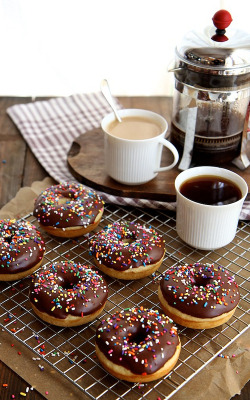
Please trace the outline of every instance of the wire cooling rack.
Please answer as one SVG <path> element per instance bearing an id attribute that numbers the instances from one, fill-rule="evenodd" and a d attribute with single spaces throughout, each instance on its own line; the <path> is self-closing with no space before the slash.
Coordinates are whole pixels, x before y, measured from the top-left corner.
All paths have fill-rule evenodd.
<path id="1" fill-rule="evenodd" d="M 74 328 L 60 328 L 45 323 L 36 317 L 31 308 L 28 297 L 30 278 L 10 283 L 6 282 L 0 282 L 0 326 L 34 352 L 34 360 L 41 358 L 82 391 L 82 398 L 91 399 L 110 399 L 136 400 L 143 399 L 154 400 L 159 397 L 163 399 L 169 399 L 244 332 L 248 329 L 250 320 L 249 316 L 250 290 L 249 278 L 250 264 L 250 223 L 240 222 L 235 239 L 230 245 L 212 252 L 196 250 L 184 244 L 179 238 L 176 232 L 175 214 L 159 210 L 139 209 L 106 205 L 104 215 L 98 230 L 110 223 L 124 219 L 141 223 L 154 227 L 158 232 L 162 234 L 166 242 L 166 253 L 164 261 L 159 270 L 151 276 L 137 281 L 122 281 L 106 277 L 109 288 L 109 297 L 104 311 L 98 319 L 89 324 Z M 95 355 L 95 348 L 94 343 L 96 327 L 102 319 L 106 318 L 117 310 L 135 306 L 141 306 L 160 309 L 157 293 L 157 289 L 161 273 L 169 267 L 178 264 L 186 263 L 205 262 L 223 265 L 235 276 L 240 288 L 241 299 L 234 315 L 229 322 L 220 327 L 202 331 L 179 327 L 179 332 L 182 348 L 179 360 L 173 371 L 167 376 L 157 381 L 145 384 L 134 384 L 119 380 L 109 375 L 100 365 Z M 73 260 L 82 264 L 94 265 L 88 250 L 88 239 L 84 237 L 73 240 L 60 239 L 43 234 L 46 244 L 45 264 L 59 260 Z M 36 221 L 31 214 L 23 218 L 38 226 Z"/>

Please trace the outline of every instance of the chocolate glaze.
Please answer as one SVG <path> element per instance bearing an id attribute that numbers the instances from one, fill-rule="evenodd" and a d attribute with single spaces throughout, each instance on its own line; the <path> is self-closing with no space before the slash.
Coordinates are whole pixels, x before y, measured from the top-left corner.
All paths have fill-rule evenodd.
<path id="1" fill-rule="evenodd" d="M 8 274 L 16 274 L 30 269 L 39 263 L 43 257 L 45 250 L 44 240 L 39 232 L 34 225 L 27 221 L 19 221 L 6 219 L 0 221 L 0 279 L 1 281 L 1 275 Z"/>
<path id="2" fill-rule="evenodd" d="M 176 328 L 168 317 L 161 315 L 158 311 L 146 309 L 141 307 L 118 311 L 105 321 L 101 322 L 96 331 L 96 342 L 99 348 L 110 361 L 126 368 L 135 374 L 141 375 L 152 374 L 160 369 L 175 353 L 176 347 L 179 343 L 179 339 Z"/>
<path id="3" fill-rule="evenodd" d="M 107 284 L 101 275 L 90 267 L 78 264 L 71 261 L 64 261 L 60 262 L 56 262 L 36 273 L 31 282 L 29 295 L 30 300 L 39 311 L 44 312 L 56 318 L 65 319 L 68 315 L 77 316 L 84 316 L 93 313 L 102 307 L 107 300 L 108 292 Z"/>
<path id="4" fill-rule="evenodd" d="M 165 251 L 164 241 L 158 233 L 152 228 L 147 228 L 132 222 L 122 221 L 106 226 L 103 230 L 92 236 L 89 243 L 90 247 L 90 252 L 101 264 L 119 271 L 124 271 L 131 268 L 137 268 L 142 266 L 146 266 L 154 264 L 160 260 L 163 256 Z"/>
<path id="5" fill-rule="evenodd" d="M 36 200 L 33 215 L 37 218 L 41 225 L 48 226 L 53 226 L 57 228 L 65 228 L 75 226 L 88 226 L 94 222 L 97 216 L 101 211 L 103 209 L 104 203 L 98 195 L 92 190 L 85 188 L 83 185 L 75 183 L 65 183 L 58 185 L 52 186 L 40 194 Z"/>
<path id="6" fill-rule="evenodd" d="M 163 295 L 168 304 L 186 314 L 200 318 L 211 318 L 219 316 L 230 311 L 237 306 L 240 296 L 237 283 L 227 270 L 221 266 L 216 267 L 212 264 L 203 264 L 198 263 L 194 264 L 173 267 L 166 271 L 160 283 L 160 287 Z"/>

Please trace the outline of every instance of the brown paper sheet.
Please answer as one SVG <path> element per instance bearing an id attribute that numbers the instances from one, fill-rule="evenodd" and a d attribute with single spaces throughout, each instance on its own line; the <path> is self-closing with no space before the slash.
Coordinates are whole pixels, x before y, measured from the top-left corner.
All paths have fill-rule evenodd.
<path id="1" fill-rule="evenodd" d="M 236 394 L 240 394 L 242 388 L 243 388 L 250 378 L 250 331 L 246 332 L 225 350 L 222 354 L 230 358 L 226 358 L 218 357 L 209 364 L 188 383 L 174 396 L 174 400 L 192 399 L 207 400 L 213 399 L 228 400 L 232 398 Z"/>
<path id="2" fill-rule="evenodd" d="M 172 398 L 176 400 L 191 399 L 208 400 L 212 399 L 229 400 L 236 394 L 240 394 L 241 390 L 250 378 L 250 332 L 249 330 L 242 335 L 225 350 L 224 357 L 218 357 L 210 363 L 178 391 Z M 74 400 L 90 398 L 72 384 L 53 368 L 48 365 L 45 361 L 42 364 L 46 367 L 42 372 L 32 359 L 34 353 L 12 337 L 7 332 L 2 331 L 0 335 L 0 354 L 1 360 L 23 378 L 27 383 L 33 387 L 43 395 L 48 391 L 46 398 L 49 400 L 60 398 L 60 400 L 66 400 L 70 399 Z M 20 218 L 30 213 L 33 209 L 34 200 L 40 192 L 54 183 L 52 179 L 48 177 L 41 181 L 34 182 L 31 187 L 22 188 L 13 199 L 0 210 L 0 218 Z M 13 342 L 15 347 L 10 347 Z M 19 350 L 22 356 L 18 355 Z"/>

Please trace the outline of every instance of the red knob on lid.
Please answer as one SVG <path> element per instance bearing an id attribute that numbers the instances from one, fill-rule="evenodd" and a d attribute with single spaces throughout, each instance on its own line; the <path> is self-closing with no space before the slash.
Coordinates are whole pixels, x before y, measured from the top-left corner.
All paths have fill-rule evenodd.
<path id="1" fill-rule="evenodd" d="M 232 22 L 232 18 L 230 13 L 226 10 L 224 10 L 222 9 L 215 13 L 212 19 L 214 24 L 217 29 L 216 28 L 216 33 L 211 39 L 218 42 L 223 42 L 228 40 L 227 36 L 225 36 L 225 28 L 227 28 L 230 24 Z"/>
<path id="2" fill-rule="evenodd" d="M 222 9 L 215 13 L 212 19 L 215 26 L 217 28 L 221 30 L 223 30 L 227 28 L 230 24 L 232 22 L 232 18 L 230 13 L 226 10 L 224 10 Z"/>

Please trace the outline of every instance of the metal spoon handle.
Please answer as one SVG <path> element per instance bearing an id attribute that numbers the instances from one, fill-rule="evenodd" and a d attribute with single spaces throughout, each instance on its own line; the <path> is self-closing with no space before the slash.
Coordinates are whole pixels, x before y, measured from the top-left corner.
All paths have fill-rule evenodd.
<path id="1" fill-rule="evenodd" d="M 112 97 L 108 82 L 106 79 L 103 79 L 101 83 L 101 91 L 104 96 L 111 107 L 113 111 L 114 112 L 116 117 L 119 122 L 123 122 L 122 121 L 116 109 L 115 104 Z"/>

